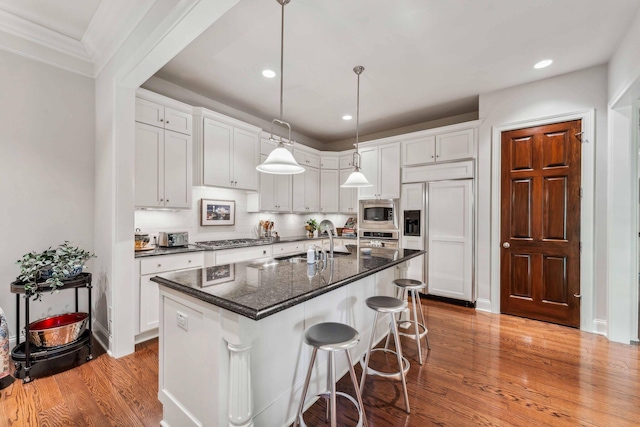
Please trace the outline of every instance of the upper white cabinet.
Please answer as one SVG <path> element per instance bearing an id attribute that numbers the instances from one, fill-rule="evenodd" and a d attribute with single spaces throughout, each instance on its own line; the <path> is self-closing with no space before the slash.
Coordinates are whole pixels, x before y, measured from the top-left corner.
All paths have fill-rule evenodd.
<path id="1" fill-rule="evenodd" d="M 181 111 L 141 98 L 136 98 L 136 121 L 169 130 L 189 135 L 192 135 L 192 117 L 190 113 Z"/>
<path id="2" fill-rule="evenodd" d="M 194 141 L 194 184 L 199 185 L 254 190 L 258 190 L 258 173 L 255 168 L 258 164 L 260 152 L 259 135 L 260 129 L 242 122 L 202 108 L 196 108 L 195 112 Z"/>
<path id="3" fill-rule="evenodd" d="M 135 138 L 135 207 L 184 208 L 191 208 L 192 168 L 191 115 L 183 111 L 179 111 L 145 99 L 136 98 L 136 118 L 146 122 L 136 121 Z M 174 103 L 184 109 L 191 108 L 166 98 L 165 103 Z M 164 100 L 163 97 L 143 91 L 148 96 Z M 170 130 L 168 124 L 175 124 L 179 131 Z M 166 117 L 172 117 L 167 125 Z M 173 117 L 180 117 L 175 121 Z"/>
<path id="4" fill-rule="evenodd" d="M 249 207 L 251 211 L 291 212 L 291 197 L 292 179 L 291 175 L 268 174 L 264 173 L 260 175 L 260 184 L 258 193 L 250 196 L 258 198 L 258 207 L 254 208 L 253 206 Z M 261 162 L 265 161 L 268 156 L 263 154 L 261 157 Z"/>
<path id="5" fill-rule="evenodd" d="M 347 188 L 339 187 L 339 212 L 347 214 L 357 214 L 357 203 L 358 199 L 357 188 Z M 352 167 L 347 169 L 341 169 L 339 172 L 339 185 L 345 182 L 349 176 L 353 172 Z"/>
<path id="6" fill-rule="evenodd" d="M 350 152 L 348 155 L 346 154 L 341 155 L 339 159 L 339 168 L 342 169 L 348 169 L 353 167 L 353 152 Z"/>
<path id="7" fill-rule="evenodd" d="M 359 198 L 363 199 L 384 198 L 382 199 L 400 198 L 400 143 L 392 143 L 379 146 L 362 148 L 359 150 L 361 157 L 361 171 L 373 186 L 359 188 Z"/>
<path id="8" fill-rule="evenodd" d="M 333 169 L 325 170 L 323 168 L 320 172 L 320 212 L 325 213 L 339 213 L 339 183 L 339 170 L 331 170 Z"/>
<path id="9" fill-rule="evenodd" d="M 431 163 L 457 160 L 464 159 L 470 159 L 475 157 L 475 138 L 474 129 L 465 129 L 446 133 L 426 135 L 402 141 L 402 166 L 408 166 L 421 165 Z"/>
<path id="10" fill-rule="evenodd" d="M 339 169 L 340 159 L 339 157 L 335 156 L 321 156 L 320 159 L 320 165 L 321 169 L 330 169 L 335 170 Z"/>
<path id="11" fill-rule="evenodd" d="M 294 212 L 318 213 L 320 208 L 319 203 L 319 186 L 320 182 L 319 171 L 317 168 L 309 167 L 305 167 L 305 172 L 300 174 L 293 175 L 292 207 Z"/>
<path id="12" fill-rule="evenodd" d="M 320 168 L 320 156 L 297 148 L 293 148 L 293 155 L 296 161 L 301 165 L 307 167 Z"/>

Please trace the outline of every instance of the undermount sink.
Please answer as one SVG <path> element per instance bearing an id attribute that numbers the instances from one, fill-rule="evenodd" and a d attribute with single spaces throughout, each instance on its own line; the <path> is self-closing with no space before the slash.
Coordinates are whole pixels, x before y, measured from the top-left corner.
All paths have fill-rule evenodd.
<path id="1" fill-rule="evenodd" d="M 281 262 L 298 263 L 307 263 L 306 253 L 301 253 L 303 254 L 298 254 L 280 257 L 275 258 L 276 260 Z M 351 255 L 351 252 L 334 252 L 334 258 Z"/>
<path id="2" fill-rule="evenodd" d="M 302 258 L 304 257 L 295 256 L 297 257 L 293 257 L 284 259 L 277 259 L 282 262 L 295 263 L 306 263 L 307 261 L 306 257 Z"/>

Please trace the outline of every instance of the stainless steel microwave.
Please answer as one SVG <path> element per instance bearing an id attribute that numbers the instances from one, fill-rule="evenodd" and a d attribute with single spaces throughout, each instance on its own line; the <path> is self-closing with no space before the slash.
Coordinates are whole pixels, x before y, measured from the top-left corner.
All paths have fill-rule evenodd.
<path id="1" fill-rule="evenodd" d="M 376 200 L 360 200 L 359 227 L 362 229 L 377 229 L 394 230 L 398 229 L 398 199 L 380 199 Z"/>

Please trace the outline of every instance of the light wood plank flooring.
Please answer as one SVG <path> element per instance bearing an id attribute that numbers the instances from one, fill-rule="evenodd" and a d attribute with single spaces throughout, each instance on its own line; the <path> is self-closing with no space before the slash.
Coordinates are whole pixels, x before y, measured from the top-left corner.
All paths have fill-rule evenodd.
<path id="1" fill-rule="evenodd" d="M 364 400 L 370 426 L 585 426 L 640 426 L 640 346 L 611 343 L 603 337 L 560 326 L 508 316 L 483 313 L 434 301 L 424 301 L 432 349 L 422 367 L 417 363 L 415 345 L 409 338 L 403 338 L 403 348 L 412 365 L 407 379 L 412 413 L 405 414 L 400 382 L 369 377 L 364 394 Z M 159 426 L 163 410 L 157 399 L 157 340 L 138 347 L 135 354 L 116 360 L 104 354 L 71 370 L 56 372 L 66 367 L 60 364 L 28 385 L 18 380 L 0 392 L 0 426 Z M 304 415 L 309 425 L 324 425 L 324 402 L 318 402 Z M 339 403 L 339 425 L 354 425 L 355 410 Z M 346 376 L 339 383 L 338 389 L 352 393 Z"/>

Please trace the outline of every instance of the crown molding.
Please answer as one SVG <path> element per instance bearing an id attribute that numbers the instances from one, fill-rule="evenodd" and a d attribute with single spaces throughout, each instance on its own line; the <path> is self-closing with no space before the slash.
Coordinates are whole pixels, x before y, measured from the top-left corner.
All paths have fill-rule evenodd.
<path id="1" fill-rule="evenodd" d="M 157 0 L 108 0 L 100 3 L 82 38 L 81 42 L 95 66 L 95 76 L 99 75 L 102 70 L 148 12 Z"/>
<path id="2" fill-rule="evenodd" d="M 85 48 L 80 41 L 66 35 L 62 34 L 3 10 L 0 10 L 0 29 L 4 32 L 20 37 L 34 43 L 39 44 L 69 56 L 86 61 L 89 57 Z"/>

